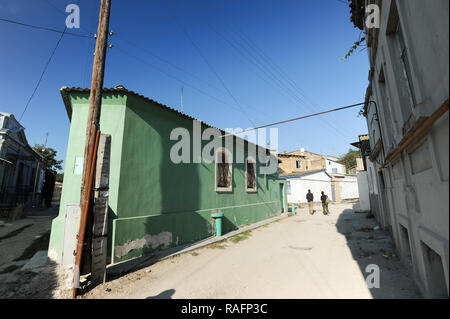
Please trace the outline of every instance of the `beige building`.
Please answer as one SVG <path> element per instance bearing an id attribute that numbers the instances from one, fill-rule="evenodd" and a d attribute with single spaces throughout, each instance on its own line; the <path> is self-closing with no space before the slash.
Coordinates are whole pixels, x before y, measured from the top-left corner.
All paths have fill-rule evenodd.
<path id="1" fill-rule="evenodd" d="M 363 171 L 365 170 L 362 158 L 356 158 L 356 165 L 350 168 L 348 174 L 352 175 L 356 175 L 358 171 Z"/>
<path id="2" fill-rule="evenodd" d="M 280 161 L 279 166 L 280 172 L 280 176 L 284 176 L 325 169 L 328 174 L 346 174 L 345 166 L 339 163 L 339 158 L 332 156 L 318 154 L 306 151 L 303 149 L 291 152 L 286 152 L 278 154 L 278 157 Z"/>

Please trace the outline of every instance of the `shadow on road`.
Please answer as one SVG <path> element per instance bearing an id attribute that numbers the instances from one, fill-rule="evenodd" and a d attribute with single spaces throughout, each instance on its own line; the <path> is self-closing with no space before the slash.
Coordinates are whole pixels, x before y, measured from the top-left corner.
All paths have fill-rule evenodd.
<path id="1" fill-rule="evenodd" d="M 57 266 L 55 262 L 49 261 L 46 265 L 29 270 L 22 271 L 21 269 L 0 275 L 0 299 L 52 299 L 56 297 L 54 293 L 58 286 Z"/>
<path id="2" fill-rule="evenodd" d="M 174 295 L 175 291 L 174 289 L 168 289 L 155 296 L 150 296 L 145 299 L 172 299 L 171 297 Z"/>
<path id="3" fill-rule="evenodd" d="M 354 260 L 356 260 L 358 264 L 363 277 L 366 278 L 374 272 L 369 265 L 375 265 L 379 267 L 380 272 L 380 283 L 379 288 L 370 288 L 369 290 L 374 299 L 408 298 L 422 298 L 418 290 L 401 261 L 397 253 L 392 239 L 389 232 L 380 228 L 375 220 L 367 213 L 356 213 L 351 209 L 345 209 L 340 215 L 336 224 L 337 231 L 345 236 Z"/>

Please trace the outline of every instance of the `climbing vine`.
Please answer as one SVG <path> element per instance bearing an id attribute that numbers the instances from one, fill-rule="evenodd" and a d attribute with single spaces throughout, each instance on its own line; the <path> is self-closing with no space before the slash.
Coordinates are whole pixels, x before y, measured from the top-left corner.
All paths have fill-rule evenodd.
<path id="1" fill-rule="evenodd" d="M 365 37 L 363 37 L 356 41 L 352 47 L 347 53 L 344 57 L 340 58 L 341 61 L 347 59 L 358 47 L 362 45 L 362 44 L 365 40 Z M 366 48 L 364 47 L 361 49 L 363 50 Z"/>

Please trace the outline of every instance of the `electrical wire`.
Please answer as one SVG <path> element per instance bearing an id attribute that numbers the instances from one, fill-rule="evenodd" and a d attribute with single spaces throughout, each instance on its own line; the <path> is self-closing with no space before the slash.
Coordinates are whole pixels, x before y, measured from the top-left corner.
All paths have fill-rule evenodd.
<path id="1" fill-rule="evenodd" d="M 275 73 L 281 74 L 281 79 L 283 79 L 291 86 L 294 91 L 298 91 L 301 97 L 299 101 L 306 104 L 305 101 L 309 103 L 312 106 L 304 105 L 312 110 L 317 107 L 317 104 L 308 97 L 305 91 L 301 89 L 295 81 L 288 76 L 266 53 L 253 42 L 251 40 L 244 32 L 235 26 L 234 27 L 230 19 L 225 16 L 220 10 L 220 7 L 215 6 L 217 12 L 221 14 L 223 18 L 222 19 L 228 21 L 229 28 L 242 39 L 243 39 L 247 46 L 259 55 L 266 62 L 268 66 L 272 67 Z M 321 119 L 330 126 L 343 136 L 345 137 L 347 136 L 341 132 L 343 132 L 331 123 L 325 119 Z M 353 134 L 345 130 L 346 134 L 353 135 Z M 211 4 L 208 2 L 210 8 L 212 8 Z M 298 97 L 296 93 L 293 94 Z"/>
<path id="2" fill-rule="evenodd" d="M 130 53 L 119 46 L 115 46 L 115 48 L 122 52 L 124 54 L 144 64 L 173 79 L 181 83 L 186 86 L 191 88 L 208 97 L 217 101 L 218 102 L 230 107 L 237 111 L 241 111 L 237 107 L 213 96 L 193 85 L 175 76 L 170 74 L 156 66 L 143 59 L 140 58 Z"/>
<path id="3" fill-rule="evenodd" d="M 42 71 L 39 79 L 31 95 L 28 100 L 22 113 L 19 119 L 20 122 L 24 115 L 27 110 L 30 103 L 38 89 L 45 73 L 57 49 L 62 39 L 66 32 L 67 28 L 67 26 L 66 26 L 60 36 L 54 48 L 51 53 L 49 58 Z M 77 5 L 78 5 L 81 0 L 78 0 Z"/>
<path id="4" fill-rule="evenodd" d="M 364 105 L 366 103 L 364 102 L 360 102 L 362 103 L 353 104 L 341 107 L 312 114 L 302 116 L 293 118 L 264 125 L 252 128 L 250 128 L 234 133 L 234 135 L 240 134 L 246 132 L 268 127 L 286 123 L 298 120 L 325 114 L 351 108 L 358 106 Z M 226 136 L 228 135 L 222 135 L 222 137 Z"/>
<path id="5" fill-rule="evenodd" d="M 228 39 L 221 33 L 215 29 L 212 25 L 207 22 L 205 22 L 211 29 L 225 40 L 225 41 L 254 65 L 270 79 L 278 87 L 286 93 L 294 102 L 307 107 L 313 111 L 314 106 L 312 102 L 306 97 L 306 93 L 300 91 L 300 96 L 296 92 L 299 88 L 292 79 L 290 79 L 284 71 L 283 71 L 260 49 L 241 31 L 232 28 L 231 24 L 227 27 L 234 33 L 238 35 L 251 50 L 260 56 L 259 58 L 235 40 L 234 41 L 240 49 Z M 353 133 L 345 133 L 328 121 L 321 119 L 323 121 L 344 137 L 347 138 L 346 134 L 351 135 Z M 287 82 L 292 88 L 284 84 L 283 80 Z M 222 14 L 222 20 L 228 19 Z M 311 103 L 311 107 L 305 103 L 307 102 Z M 276 75 L 275 73 L 281 74 L 282 76 Z M 250 56 L 249 59 L 246 55 Z M 246 54 L 242 52 L 244 50 Z"/>
<path id="6" fill-rule="evenodd" d="M 196 49 L 199 54 L 210 69 L 214 74 L 225 89 L 230 96 L 238 106 L 241 110 L 244 115 L 245 115 L 252 125 L 255 125 L 238 101 L 228 88 L 223 80 L 217 72 L 210 63 L 199 47 L 192 38 L 187 31 L 183 26 L 178 20 L 171 10 L 169 6 L 170 5 L 167 5 L 165 1 L 163 1 L 169 13 L 174 20 L 182 30 L 185 35 L 191 43 Z"/>
<path id="7" fill-rule="evenodd" d="M 92 36 L 88 35 L 85 35 L 69 32 L 62 31 L 46 27 L 28 24 L 17 21 L 12 20 L 8 19 L 0 18 L 0 21 L 6 22 L 14 24 L 32 28 L 42 30 L 58 33 L 63 34 L 69 35 L 77 37 L 89 38 Z"/>

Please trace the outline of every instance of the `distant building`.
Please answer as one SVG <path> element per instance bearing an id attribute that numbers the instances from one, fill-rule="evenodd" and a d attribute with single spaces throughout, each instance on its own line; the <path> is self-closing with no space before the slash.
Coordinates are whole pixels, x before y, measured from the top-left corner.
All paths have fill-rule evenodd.
<path id="1" fill-rule="evenodd" d="M 350 168 L 349 167 L 348 174 L 352 175 L 356 175 L 358 171 L 363 171 L 365 170 L 362 158 L 356 158 L 356 165 Z"/>
<path id="2" fill-rule="evenodd" d="M 326 155 L 322 155 L 306 151 L 303 149 L 299 149 L 301 150 L 291 152 L 287 152 L 278 154 L 278 157 L 281 162 L 279 165 L 280 171 L 280 176 L 288 175 L 305 172 L 325 169 L 326 172 L 330 174 L 345 174 L 346 172 L 345 165 L 339 163 L 339 158 L 332 156 Z"/>
<path id="3" fill-rule="evenodd" d="M 360 149 L 361 155 L 362 157 L 357 166 L 360 166 L 362 162 L 362 169 L 356 170 L 355 174 L 356 174 L 358 184 L 359 202 L 355 207 L 355 211 L 362 212 L 368 212 L 371 210 L 371 206 L 370 199 L 373 193 L 373 186 L 371 183 L 369 186 L 369 179 L 367 169 L 367 161 L 369 161 L 370 153 L 370 138 L 368 134 L 359 135 L 359 141 L 357 142 L 351 143 L 351 145 Z"/>
<path id="4" fill-rule="evenodd" d="M 328 196 L 331 201 L 336 202 L 340 202 L 346 200 L 355 199 L 359 199 L 357 177 L 343 174 L 329 174 L 326 169 L 316 170 L 307 171 L 297 174 L 285 175 L 279 178 L 286 181 L 286 191 L 288 204 L 301 204 L 306 203 L 306 194 L 310 189 L 313 194 L 315 202 L 319 202 L 322 190 Z"/>
<path id="5" fill-rule="evenodd" d="M 13 114 L 0 112 L 0 205 L 8 205 L 13 206 L 17 204 L 39 205 L 41 202 L 41 191 L 44 180 L 44 174 L 45 166 L 42 156 L 33 149 L 28 143 L 25 136 L 24 128 L 15 118 Z"/>
<path id="6" fill-rule="evenodd" d="M 376 218 L 383 227 L 391 230 L 397 248 L 404 263 L 411 272 L 424 296 L 430 298 L 448 298 L 449 292 L 449 101 L 449 0 L 424 1 L 420 0 L 399 1 L 395 0 L 372 1 L 364 0 L 351 0 L 351 20 L 356 27 L 364 31 L 370 65 L 369 79 L 364 110 L 370 138 L 370 154 L 366 160 L 367 177 L 370 194 L 370 207 Z M 368 4 L 377 5 L 380 10 L 380 27 L 369 27 L 366 21 L 366 11 Z"/>

